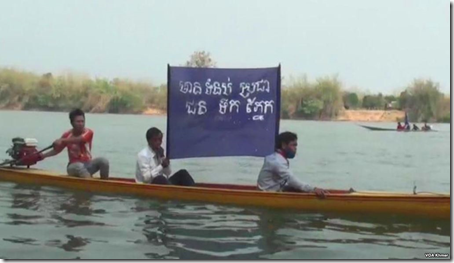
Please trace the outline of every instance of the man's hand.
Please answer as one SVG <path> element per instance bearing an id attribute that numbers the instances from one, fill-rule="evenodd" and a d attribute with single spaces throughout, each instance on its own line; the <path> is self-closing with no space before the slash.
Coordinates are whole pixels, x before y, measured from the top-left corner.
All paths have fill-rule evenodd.
<path id="1" fill-rule="evenodd" d="M 314 191 L 314 192 L 317 196 L 321 198 L 325 198 L 325 193 L 329 193 L 329 192 L 323 189 L 319 188 L 315 188 Z"/>
<path id="2" fill-rule="evenodd" d="M 164 150 L 161 146 L 158 151 L 158 154 L 160 158 L 165 157 L 164 152 Z"/>
<path id="3" fill-rule="evenodd" d="M 161 163 L 161 165 L 165 168 L 167 168 L 170 164 L 170 160 L 168 158 L 164 158 Z"/>

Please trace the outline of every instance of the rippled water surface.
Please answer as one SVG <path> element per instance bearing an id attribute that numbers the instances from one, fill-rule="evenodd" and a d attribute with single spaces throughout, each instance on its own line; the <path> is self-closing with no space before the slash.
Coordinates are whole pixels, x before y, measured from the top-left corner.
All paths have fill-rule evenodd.
<path id="1" fill-rule="evenodd" d="M 345 259 L 424 258 L 424 253 L 450 253 L 450 221 L 391 215 L 344 214 L 334 213 L 310 213 L 296 211 L 160 200 L 130 196 L 92 194 L 85 192 L 38 185 L 24 185 L 0 181 L 0 258 L 17 259 L 234 259 Z M 416 183 L 417 191 L 450 192 L 450 125 L 435 124 L 439 132 L 421 133 L 370 132 L 352 123 L 283 121 L 281 129 L 297 132 L 299 137 L 299 153 L 291 163 L 292 169 L 301 179 L 320 187 L 346 189 L 398 191 L 411 192 Z M 146 129 L 155 125 L 165 130 L 165 117 L 121 115 L 87 115 L 87 125 L 95 130 L 93 155 L 107 157 L 111 162 L 111 172 L 113 176 L 133 177 L 136 153 L 144 146 Z M 68 128 L 67 114 L 61 113 L 0 111 L 0 123 L 5 124 L 0 131 L 0 154 L 10 146 L 11 138 L 18 136 L 37 138 L 43 148 Z M 174 170 L 185 168 L 200 182 L 254 184 L 262 162 L 261 158 L 209 158 L 201 159 L 173 160 L 172 165 Z M 67 156 L 63 153 L 39 164 L 40 168 L 64 172 Z M 394 123 L 372 124 L 382 127 L 393 127 Z"/>

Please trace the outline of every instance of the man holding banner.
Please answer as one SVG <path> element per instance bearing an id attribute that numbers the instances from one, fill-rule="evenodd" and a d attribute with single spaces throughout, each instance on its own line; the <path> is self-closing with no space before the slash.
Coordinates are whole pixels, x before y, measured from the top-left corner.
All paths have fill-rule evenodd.
<path id="1" fill-rule="evenodd" d="M 171 172 L 169 159 L 164 154 L 164 149 L 161 147 L 163 135 L 159 129 L 154 127 L 147 130 L 146 137 L 148 146 L 138 153 L 136 167 L 136 174 L 135 178 L 137 183 L 166 184 L 185 186 L 193 186 L 195 183 L 190 174 L 185 170 L 180 170 L 169 178 Z"/>

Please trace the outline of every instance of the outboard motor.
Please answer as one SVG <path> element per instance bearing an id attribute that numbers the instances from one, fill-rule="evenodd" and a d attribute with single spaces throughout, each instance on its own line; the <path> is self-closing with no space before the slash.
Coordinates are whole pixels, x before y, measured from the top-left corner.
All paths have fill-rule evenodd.
<path id="1" fill-rule="evenodd" d="M 5 152 L 12 158 L 11 165 L 22 166 L 27 166 L 28 168 L 32 165 L 34 165 L 38 162 L 32 158 L 23 158 L 31 155 L 35 155 L 39 153 L 37 149 L 36 149 L 38 142 L 35 138 L 24 138 L 17 137 L 12 139 L 13 144 L 11 148 Z"/>

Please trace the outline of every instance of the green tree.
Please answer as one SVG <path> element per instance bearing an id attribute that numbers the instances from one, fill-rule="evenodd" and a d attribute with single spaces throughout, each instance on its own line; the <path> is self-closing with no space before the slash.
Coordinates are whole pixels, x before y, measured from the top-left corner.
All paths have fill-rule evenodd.
<path id="1" fill-rule="evenodd" d="M 345 94 L 344 92 L 343 99 L 344 107 L 347 109 L 354 109 L 358 107 L 360 102 L 357 94 L 352 92 L 346 92 Z"/>
<path id="2" fill-rule="evenodd" d="M 320 100 L 315 98 L 306 98 L 308 99 L 303 99 L 298 110 L 298 116 L 302 117 L 306 119 L 315 119 L 319 117 L 320 113 L 323 109 L 324 103 L 323 105 L 323 101 Z"/>
<path id="3" fill-rule="evenodd" d="M 401 92 L 399 97 L 398 98 L 399 109 L 402 110 L 406 108 L 410 98 L 409 93 L 405 90 L 402 92 Z"/>
<path id="4" fill-rule="evenodd" d="M 384 97 L 385 102 L 387 103 L 391 103 L 398 100 L 398 98 L 396 96 L 392 95 L 388 95 Z"/>
<path id="5" fill-rule="evenodd" d="M 376 95 L 368 95 L 364 96 L 363 100 L 362 107 L 368 109 L 377 109 L 381 110 L 384 109 L 385 105 L 385 100 L 382 94 L 380 93 Z"/>
<path id="6" fill-rule="evenodd" d="M 185 66 L 190 67 L 197 67 L 212 68 L 216 67 L 216 62 L 211 58 L 211 54 L 209 52 L 203 51 L 195 51 L 190 57 L 190 59 L 186 62 Z"/>
<path id="7" fill-rule="evenodd" d="M 440 106 L 442 102 L 444 96 L 439 90 L 439 84 L 434 82 L 429 79 L 415 79 L 407 88 L 405 93 L 403 94 L 404 98 L 404 105 L 401 104 L 402 109 L 403 109 L 409 113 L 409 117 L 411 121 L 432 121 L 436 120 L 441 117 L 441 113 Z"/>
<path id="8" fill-rule="evenodd" d="M 298 117 L 303 118 L 299 110 L 304 98 L 308 98 L 313 96 L 313 89 L 311 85 L 308 80 L 306 75 L 296 78 L 290 77 L 284 84 L 282 88 L 281 95 L 281 113 L 283 118 L 293 118 Z"/>
<path id="9" fill-rule="evenodd" d="M 315 97 L 323 102 L 323 107 L 320 113 L 320 118 L 326 119 L 330 119 L 337 116 L 339 112 L 343 106 L 342 95 L 342 85 L 337 76 L 330 77 L 326 77 L 318 78 L 314 86 Z"/>

